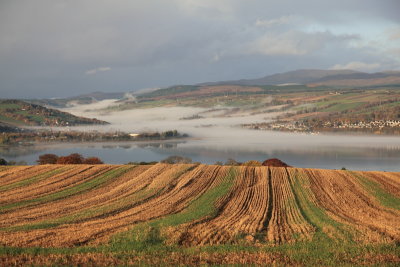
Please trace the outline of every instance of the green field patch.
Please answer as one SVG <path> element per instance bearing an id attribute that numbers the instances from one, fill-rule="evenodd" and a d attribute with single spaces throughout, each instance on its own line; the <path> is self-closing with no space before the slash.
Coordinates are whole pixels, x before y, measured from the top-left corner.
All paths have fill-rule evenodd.
<path id="1" fill-rule="evenodd" d="M 184 93 L 195 91 L 199 89 L 201 87 L 197 86 L 187 85 L 184 85 L 180 86 L 175 86 L 163 89 L 160 89 L 152 92 L 146 93 L 143 94 L 138 97 L 139 99 L 146 98 L 158 97 L 163 96 L 167 96 L 175 94 Z"/>
<path id="2" fill-rule="evenodd" d="M 322 243 L 314 241 L 292 243 L 276 246 L 266 246 L 239 245 L 233 244 L 184 247 L 159 246 L 156 250 L 110 250 L 103 246 L 91 247 L 90 246 L 66 248 L 48 248 L 38 247 L 24 248 L 0 246 L 0 256 L 9 257 L 22 255 L 35 256 L 63 255 L 67 258 L 74 256 L 84 257 L 87 254 L 98 253 L 118 258 L 124 263 L 122 266 L 128 266 L 132 257 L 143 256 L 150 258 L 157 258 L 160 265 L 156 266 L 163 266 L 171 258 L 175 258 L 179 255 L 181 259 L 192 256 L 198 256 L 215 255 L 219 258 L 223 258 L 229 256 L 238 258 L 238 264 L 232 266 L 244 266 L 243 262 L 239 265 L 240 259 L 236 255 L 250 254 L 255 253 L 253 257 L 257 257 L 259 253 L 264 253 L 276 258 L 272 266 L 288 266 L 289 261 L 291 266 L 363 266 L 367 265 L 378 266 L 398 266 L 398 261 L 400 253 L 400 247 L 388 244 L 370 245 L 348 244 L 337 244 L 327 247 Z M 135 262 L 135 266 L 150 266 L 148 262 L 142 260 L 138 257 Z M 220 266 L 211 261 L 207 261 L 207 265 Z M 61 263 L 56 261 L 51 265 L 56 266 Z M 176 262 L 176 265 L 181 265 L 183 262 Z M 195 261 L 193 265 L 200 266 Z M 249 264 L 249 266 L 258 266 Z"/>
<path id="3" fill-rule="evenodd" d="M 35 121 L 39 123 L 43 122 L 45 120 L 44 116 L 36 115 L 30 115 L 32 114 L 26 116 L 31 120 Z"/>
<path id="4" fill-rule="evenodd" d="M 30 121 L 28 122 L 36 121 L 34 122 L 40 123 L 44 121 L 44 116 L 30 113 L 27 111 L 18 109 L 13 111 L 13 114 L 17 115 L 21 115 L 24 118 L 28 120 Z M 13 118 L 2 116 L 1 120 L 2 119 L 7 120 L 8 118 L 8 121 L 18 122 L 22 124 L 26 124 L 25 122 L 18 118 Z"/>
<path id="5" fill-rule="evenodd" d="M 353 102 L 347 103 L 345 102 L 341 102 L 326 108 L 322 108 L 318 111 L 325 112 L 339 112 L 352 109 L 356 109 L 356 108 L 361 106 L 365 104 L 365 102 Z"/>
<path id="6" fill-rule="evenodd" d="M 398 102 L 389 103 L 385 103 L 381 105 L 376 105 L 365 110 L 369 112 L 373 111 L 377 111 L 382 110 L 387 112 L 390 109 L 398 107 L 400 105 L 400 101 L 396 101 Z"/>
<path id="7" fill-rule="evenodd" d="M 275 248 L 266 248 L 265 251 L 282 253 L 295 262 L 304 266 L 343 266 L 344 264 L 347 266 L 352 266 L 357 265 L 357 262 L 361 263 L 363 258 L 367 258 L 365 264 L 370 264 L 366 255 L 369 255 L 371 258 L 375 256 L 379 261 L 382 261 L 382 255 L 399 255 L 400 248 L 392 245 L 359 245 L 354 243 L 332 242 L 327 242 L 323 240 L 311 240 L 313 241 L 298 242 L 291 244 L 284 244 Z"/>
<path id="8" fill-rule="evenodd" d="M 375 197 L 381 205 L 382 205 L 389 208 L 400 210 L 400 199 L 386 191 L 380 184 L 364 176 L 351 171 L 348 171 L 355 177 L 356 177 L 366 191 Z"/>
<path id="9" fill-rule="evenodd" d="M 10 103 L 0 103 L 0 109 L 21 109 L 22 107 L 21 105 Z"/>
<path id="10" fill-rule="evenodd" d="M 100 175 L 96 175 L 91 179 L 87 181 L 67 189 L 54 193 L 34 199 L 26 200 L 6 205 L 0 207 L 0 212 L 4 212 L 13 209 L 35 205 L 41 204 L 65 198 L 74 195 L 76 195 L 95 188 L 107 182 L 113 178 L 117 177 L 123 174 L 133 167 L 131 166 L 122 166 L 115 169 L 110 170 Z"/>
<path id="11" fill-rule="evenodd" d="M 0 114 L 0 122 L 3 122 L 8 123 L 14 125 L 18 125 L 23 126 L 21 125 L 26 125 L 26 123 L 22 122 L 22 121 L 11 118 L 5 116 Z"/>
<path id="12" fill-rule="evenodd" d="M 159 248 L 164 246 L 165 237 L 161 235 L 161 228 L 175 226 L 193 221 L 194 220 L 207 217 L 212 218 L 217 215 L 217 210 L 214 203 L 229 192 L 237 175 L 236 168 L 232 167 L 227 175 L 225 176 L 220 184 L 208 190 L 203 194 L 189 203 L 188 207 L 179 213 L 173 214 L 148 222 L 138 224 L 131 230 L 117 234 L 113 237 L 108 245 L 108 249 L 112 251 L 130 250 L 134 249 L 139 251 L 146 250 L 156 250 Z"/>
<path id="13" fill-rule="evenodd" d="M 29 178 L 13 183 L 5 185 L 0 187 L 0 192 L 2 192 L 19 187 L 27 186 L 32 184 L 43 180 L 66 171 L 71 168 L 73 167 L 61 167 L 54 170 L 52 170 L 38 174 Z"/>
<path id="14" fill-rule="evenodd" d="M 400 252 L 400 246 L 396 246 L 389 244 L 362 245 L 353 243 L 329 242 L 315 239 L 311 241 L 303 241 L 292 243 L 287 243 L 276 246 L 265 245 L 257 247 L 244 244 L 236 245 L 238 244 L 211 245 L 185 248 L 184 251 L 187 253 L 199 254 L 200 253 L 219 253 L 252 252 L 264 252 L 273 255 L 278 255 L 286 256 L 296 266 L 349 266 L 370 265 L 371 263 L 368 259 L 368 257 L 372 258 L 376 257 L 377 261 L 385 262 L 382 256 L 387 254 L 389 264 L 391 258 L 395 258 Z M 387 266 L 399 266 L 392 262 L 393 265 L 384 265 Z M 288 265 L 283 262 L 283 266 Z"/>

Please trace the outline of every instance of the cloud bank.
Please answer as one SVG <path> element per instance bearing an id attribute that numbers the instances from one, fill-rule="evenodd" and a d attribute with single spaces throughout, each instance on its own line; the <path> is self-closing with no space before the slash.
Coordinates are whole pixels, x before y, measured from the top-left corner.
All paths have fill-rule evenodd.
<path id="1" fill-rule="evenodd" d="M 0 1 L 0 93 L 2 97 L 48 97 L 67 96 L 95 91 L 127 91 L 180 84 L 190 84 L 211 81 L 260 77 L 269 74 L 304 68 L 336 68 L 349 66 L 371 71 L 400 68 L 398 28 L 400 29 L 399 4 L 398 0 L 356 0 L 323 2 L 315 0 L 289 1 L 256 0 L 252 1 L 236 0 L 170 0 L 100 1 L 94 0 L 64 1 L 60 0 L 14 1 Z M 349 64 L 357 62 L 365 65 Z"/>

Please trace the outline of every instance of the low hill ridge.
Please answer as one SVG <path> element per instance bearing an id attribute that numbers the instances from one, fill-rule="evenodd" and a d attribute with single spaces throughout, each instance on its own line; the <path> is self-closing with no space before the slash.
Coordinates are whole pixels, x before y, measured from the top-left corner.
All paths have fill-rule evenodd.
<path id="1" fill-rule="evenodd" d="M 21 100 L 15 100 L 11 99 L 9 100 L 0 100 L 0 124 L 11 126 L 70 126 L 79 125 L 102 124 L 108 124 L 107 122 L 95 119 L 75 116 L 69 113 L 26 102 Z"/>
<path id="2" fill-rule="evenodd" d="M 325 78 L 330 76 L 341 75 L 348 75 L 360 73 L 356 71 L 350 70 L 330 70 L 308 69 L 302 69 L 298 70 L 292 71 L 270 75 L 261 78 L 253 79 L 245 79 L 229 81 L 215 82 L 203 83 L 199 85 L 217 85 L 224 84 L 247 85 L 259 86 L 266 85 L 274 85 L 291 83 L 304 84 L 310 83 L 320 79 Z"/>

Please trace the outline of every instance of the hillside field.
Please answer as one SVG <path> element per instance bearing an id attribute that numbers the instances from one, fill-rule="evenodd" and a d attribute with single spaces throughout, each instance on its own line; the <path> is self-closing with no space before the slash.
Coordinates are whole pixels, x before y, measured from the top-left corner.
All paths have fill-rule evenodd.
<path id="1" fill-rule="evenodd" d="M 101 125 L 108 124 L 107 122 L 89 118 L 75 116 L 71 114 L 39 105 L 30 103 L 20 100 L 12 100 L 0 99 L 0 124 L 4 124 L 12 126 L 63 126 L 86 125 Z"/>
<path id="2" fill-rule="evenodd" d="M 154 165 L 51 165 L 0 167 L 0 266 L 27 265 L 138 265 L 263 264 L 272 264 L 298 266 L 368 265 L 381 264 L 396 266 L 400 265 L 400 173 L 267 167 L 180 164 L 172 165 L 159 163 Z"/>

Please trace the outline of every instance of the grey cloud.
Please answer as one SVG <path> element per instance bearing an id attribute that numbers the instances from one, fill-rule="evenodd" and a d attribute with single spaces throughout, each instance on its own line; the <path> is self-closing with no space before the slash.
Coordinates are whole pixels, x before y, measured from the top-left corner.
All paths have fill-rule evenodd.
<path id="1" fill-rule="evenodd" d="M 93 75 L 100 72 L 110 71 L 112 69 L 109 67 L 99 67 L 97 68 L 88 70 L 84 73 L 87 75 Z"/>
<path id="2" fill-rule="evenodd" d="M 293 22 L 293 16 L 289 16 L 291 15 L 287 16 L 282 16 L 278 18 L 268 20 L 264 19 L 257 19 L 255 23 L 256 26 L 266 27 L 270 27 L 278 25 L 287 24 L 289 24 L 292 20 Z"/>
<path id="3" fill-rule="evenodd" d="M 91 0 L 70 1 L 52 0 L 22 1 L 5 0 L 0 3 L 0 97 L 53 97 L 100 90 L 107 91 L 124 91 L 183 83 L 192 83 L 216 80 L 248 78 L 299 68 L 329 68 L 338 64 L 344 65 L 350 62 L 380 63 L 382 67 L 398 66 L 396 59 L 388 57 L 378 46 L 351 47 L 350 43 L 361 37 L 356 27 L 351 35 L 336 34 L 323 30 L 324 25 L 345 24 L 351 29 L 353 21 L 390 23 L 393 27 L 399 21 L 393 11 L 398 1 L 357 0 L 347 1 L 283 1 L 205 0 L 200 1 L 194 0 L 134 0 L 99 1 Z M 113 68 L 102 75 L 81 75 L 88 72 L 97 73 L 101 67 Z M 304 29 L 317 23 L 323 29 L 311 32 Z M 395 46 L 387 49 L 397 51 Z"/>
<path id="4" fill-rule="evenodd" d="M 277 34 L 267 34 L 256 40 L 249 45 L 249 53 L 255 53 L 267 55 L 295 55 L 297 56 L 311 53 L 321 49 L 329 42 L 342 41 L 347 41 L 356 38 L 355 36 L 345 36 L 347 35 L 336 36 L 328 32 L 307 33 L 298 31 L 289 31 Z"/>

